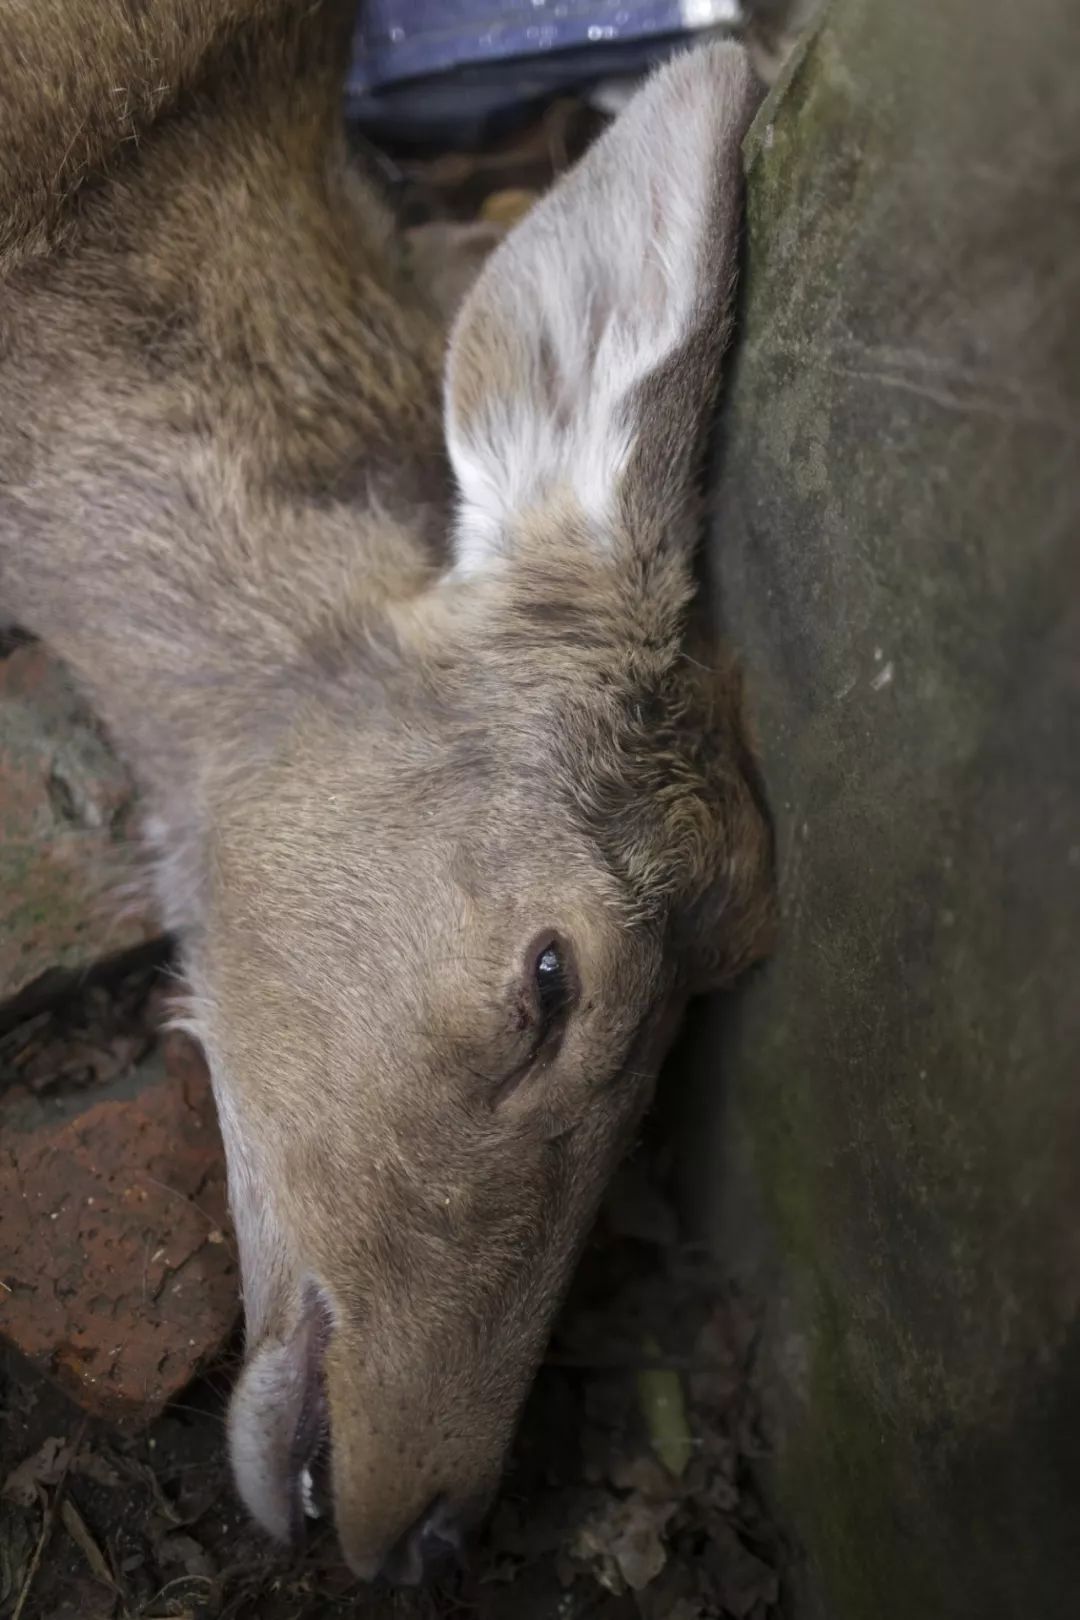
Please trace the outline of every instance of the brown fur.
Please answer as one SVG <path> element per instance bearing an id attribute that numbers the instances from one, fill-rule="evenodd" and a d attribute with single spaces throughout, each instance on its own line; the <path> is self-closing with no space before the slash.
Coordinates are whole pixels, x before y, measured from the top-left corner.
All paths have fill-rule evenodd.
<path id="1" fill-rule="evenodd" d="M 314 1278 L 333 1308 L 325 1361 L 338 1533 L 354 1567 L 369 1574 L 435 1496 L 465 1518 L 489 1497 L 552 1315 L 604 1184 L 649 1098 L 656 1066 L 687 995 L 730 978 L 767 947 L 771 922 L 768 835 L 754 789 L 734 670 L 695 626 L 687 547 L 689 456 L 727 332 L 722 308 L 642 401 L 646 425 L 619 499 L 623 543 L 606 559 L 575 541 L 587 519 L 566 490 L 518 516 L 513 567 L 479 580 L 443 582 L 450 499 L 438 405 L 444 336 L 431 310 L 405 286 L 383 212 L 347 167 L 336 111 L 353 5 L 349 2 L 36 0 L 1 12 L 0 220 L 0 598 L 19 621 L 50 639 L 82 679 L 140 776 L 170 922 L 179 929 L 220 1102 L 241 1248 L 252 1364 L 237 1400 L 238 1457 L 258 1434 L 257 1471 L 288 1473 L 298 1414 L 291 1392 L 314 1330 L 306 1292 Z M 553 926 L 573 940 L 583 993 L 559 1055 L 500 1100 L 499 1084 L 523 1056 L 517 967 L 529 936 Z M 281 1534 L 295 1524 L 295 1507 L 272 1495 L 256 1509 Z M 731 274 L 729 243 L 718 269 L 721 301 Z"/>

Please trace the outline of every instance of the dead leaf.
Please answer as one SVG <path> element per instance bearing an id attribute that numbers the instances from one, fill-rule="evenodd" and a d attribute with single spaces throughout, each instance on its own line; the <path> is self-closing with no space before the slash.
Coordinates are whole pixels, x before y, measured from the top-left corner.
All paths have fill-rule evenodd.
<path id="1" fill-rule="evenodd" d="M 703 1620 L 704 1612 L 698 1602 L 692 1599 L 683 1597 L 675 1600 L 676 1601 L 664 1610 L 664 1620 Z"/>
<path id="2" fill-rule="evenodd" d="M 479 216 L 481 220 L 507 229 L 519 222 L 531 208 L 537 199 L 538 191 L 528 188 L 508 188 L 491 193 L 483 202 Z"/>
<path id="3" fill-rule="evenodd" d="M 607 1468 L 607 1477 L 615 1489 L 622 1491 L 636 1491 L 646 1499 L 657 1500 L 671 1500 L 676 1488 L 669 1472 L 656 1457 L 645 1454 L 630 1456 L 614 1456 Z"/>
<path id="4" fill-rule="evenodd" d="M 97 1544 L 73 1501 L 68 1496 L 61 1504 L 60 1515 L 63 1525 L 82 1553 L 94 1577 L 117 1593 L 119 1589 L 103 1553 Z"/>
<path id="5" fill-rule="evenodd" d="M 779 1592 L 779 1582 L 776 1572 L 749 1550 L 732 1527 L 718 1523 L 710 1537 L 703 1554 L 703 1560 L 714 1576 L 724 1610 L 736 1620 L 747 1620 L 758 1605 L 769 1608 L 777 1603 Z"/>
<path id="6" fill-rule="evenodd" d="M 156 1473 L 150 1466 L 133 1456 L 123 1456 L 116 1459 L 121 1470 L 134 1483 L 138 1483 L 148 1491 L 161 1518 L 171 1527 L 179 1527 L 191 1521 L 181 1514 L 165 1493 Z"/>
<path id="7" fill-rule="evenodd" d="M 200 1543 L 192 1536 L 181 1533 L 174 1533 L 163 1537 L 156 1543 L 155 1550 L 158 1561 L 164 1566 L 180 1566 L 188 1578 L 211 1581 L 217 1573 L 214 1561 Z"/>
<path id="8" fill-rule="evenodd" d="M 38 1501 L 38 1487 L 50 1488 L 57 1485 L 67 1472 L 72 1462 L 73 1450 L 68 1440 L 54 1436 L 46 1439 L 36 1452 L 22 1461 L 7 1477 L 0 1493 L 5 1498 L 25 1507 L 32 1506 Z"/>
<path id="9" fill-rule="evenodd" d="M 739 1504 L 739 1492 L 733 1481 L 720 1472 L 710 1472 L 702 1497 L 708 1506 L 721 1515 L 733 1513 Z"/>
<path id="10" fill-rule="evenodd" d="M 86 1448 L 74 1460 L 72 1466 L 73 1472 L 109 1489 L 121 1488 L 123 1481 L 120 1474 L 104 1455 Z"/>
<path id="11" fill-rule="evenodd" d="M 496 1556 L 511 1557 L 527 1567 L 558 1550 L 566 1541 L 568 1528 L 588 1516 L 595 1499 L 595 1493 L 583 1493 L 565 1486 L 562 1490 L 541 1493 L 526 1504 L 519 1505 L 507 1500 L 500 1505 L 492 1522 L 490 1533 L 491 1550 Z"/>
<path id="12" fill-rule="evenodd" d="M 635 1493 L 623 1500 L 609 1499 L 580 1526 L 571 1543 L 571 1553 L 588 1567 L 602 1586 L 618 1596 L 628 1589 L 640 1592 L 663 1570 L 668 1556 L 663 1532 L 676 1510 L 675 1502 L 649 1502 Z"/>

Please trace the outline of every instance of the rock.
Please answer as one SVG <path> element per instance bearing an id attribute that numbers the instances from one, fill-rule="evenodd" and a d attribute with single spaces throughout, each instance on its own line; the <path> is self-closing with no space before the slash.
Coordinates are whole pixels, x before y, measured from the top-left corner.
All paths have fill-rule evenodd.
<path id="1" fill-rule="evenodd" d="M 154 937 L 161 930 L 149 903 L 123 907 L 115 892 L 125 873 L 124 846 L 132 816 L 132 785 L 63 670 L 39 644 L 19 646 L 0 661 L 0 1020 L 16 997 L 23 997 L 54 970 L 79 971 L 97 959 L 119 953 Z"/>
<path id="2" fill-rule="evenodd" d="M 123 1083 L 64 1105 L 43 1102 L 21 1086 L 8 1088 L 0 1108 L 0 1135 L 6 1148 L 0 1167 L 3 1250 L 0 1266 L 0 1332 L 18 1350 L 53 1374 L 71 1396 L 94 1415 L 132 1426 L 144 1425 L 223 1347 L 238 1318 L 237 1268 L 227 1220 L 224 1163 L 206 1065 L 187 1038 L 173 1034 Z"/>
<path id="3" fill-rule="evenodd" d="M 1080 859 L 1079 324 L 1074 276 L 1080 232 L 1080 11 L 1073 0 L 911 0 L 902 6 L 833 0 L 805 54 L 792 60 L 748 137 L 748 206 L 741 330 L 724 405 L 710 557 L 721 618 L 744 666 L 775 823 L 783 915 L 778 953 L 703 1034 L 688 1124 L 709 1226 L 726 1260 L 742 1271 L 766 1218 L 757 1279 L 773 1304 L 758 1366 L 771 1372 L 776 1497 L 807 1556 L 797 1613 L 839 1620 L 998 1620 L 1075 1615 L 1080 1584 L 1080 1218 Z"/>

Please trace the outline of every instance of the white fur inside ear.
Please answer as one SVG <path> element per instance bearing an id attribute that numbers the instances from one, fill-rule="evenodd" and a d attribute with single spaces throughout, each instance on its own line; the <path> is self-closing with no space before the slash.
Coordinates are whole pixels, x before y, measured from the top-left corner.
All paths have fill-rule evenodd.
<path id="1" fill-rule="evenodd" d="M 540 503 L 554 487 L 568 486 L 599 535 L 610 532 L 614 489 L 629 457 L 634 439 L 628 423 L 621 421 L 614 399 L 610 409 L 561 432 L 537 414 L 508 402 L 502 410 L 497 404 L 486 417 L 483 434 L 457 442 L 451 453 L 462 497 L 455 536 L 455 573 L 462 577 L 475 574 L 506 553 L 513 516 Z"/>
<path id="2" fill-rule="evenodd" d="M 457 536 L 457 572 L 474 573 L 505 551 L 514 514 L 538 503 L 555 488 L 570 489 L 602 545 L 613 530 L 619 485 L 639 432 L 634 399 L 640 384 L 690 337 L 706 298 L 717 295 L 706 246 L 718 229 L 736 229 L 737 189 L 717 184 L 721 164 L 728 168 L 747 121 L 749 74 L 742 48 L 724 44 L 682 56 L 652 78 L 573 172 L 561 181 L 494 253 L 461 311 L 452 337 L 447 376 L 447 439 L 462 498 Z"/>

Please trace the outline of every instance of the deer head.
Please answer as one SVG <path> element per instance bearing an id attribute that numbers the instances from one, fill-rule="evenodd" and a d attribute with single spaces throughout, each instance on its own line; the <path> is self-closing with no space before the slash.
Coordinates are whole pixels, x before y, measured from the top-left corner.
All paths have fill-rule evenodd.
<path id="1" fill-rule="evenodd" d="M 740 210 L 740 144 L 755 98 L 743 52 L 726 45 L 681 58 L 652 80 L 592 150 L 494 253 L 461 310 L 449 345 L 445 432 L 459 491 L 452 564 L 442 575 L 329 608 L 309 659 L 320 678 L 298 685 L 272 743 L 210 773 L 202 918 L 189 946 L 194 1024 L 211 1060 L 224 1128 L 244 1279 L 249 1349 L 229 1421 L 236 1480 L 252 1512 L 276 1536 L 295 1535 L 321 1479 L 345 1554 L 358 1573 L 416 1580 L 481 1512 L 491 1496 L 559 1300 L 606 1183 L 650 1099 L 658 1065 L 689 995 L 727 981 L 764 949 L 769 923 L 769 852 L 730 665 L 708 646 L 693 605 L 694 463 L 726 340 Z"/>

